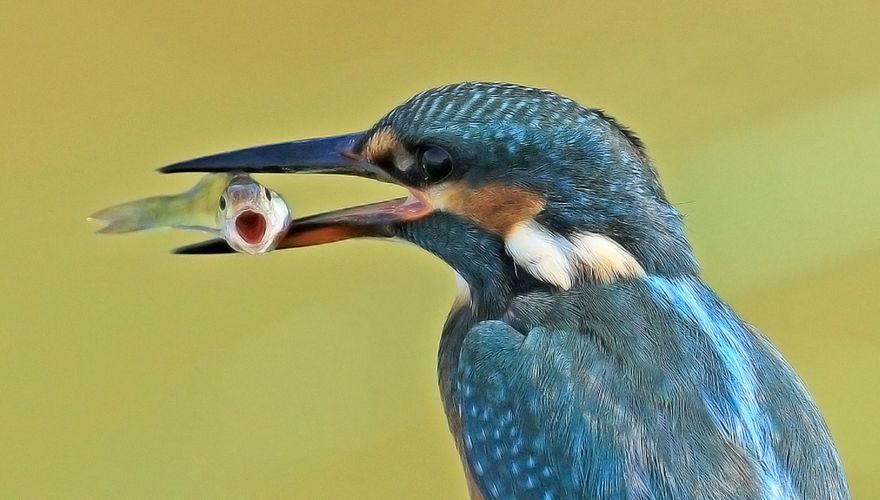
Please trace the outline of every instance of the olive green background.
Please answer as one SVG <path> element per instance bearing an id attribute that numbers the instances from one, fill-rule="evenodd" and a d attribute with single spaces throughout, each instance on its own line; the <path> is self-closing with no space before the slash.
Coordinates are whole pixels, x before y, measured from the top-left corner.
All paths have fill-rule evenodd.
<path id="1" fill-rule="evenodd" d="M 260 256 L 186 257 L 168 255 L 168 248 L 200 239 L 199 234 L 160 232 L 114 237 L 94 235 L 84 216 L 111 203 L 188 188 L 197 176 L 160 176 L 152 170 L 166 163 L 243 146 L 364 129 L 394 105 L 426 87 L 465 79 L 504 80 L 551 88 L 588 105 L 603 107 L 643 136 L 671 195 L 683 212 L 706 278 L 739 312 L 769 334 L 805 380 L 830 424 L 857 499 L 880 495 L 878 288 L 880 284 L 880 62 L 880 8 L 874 3 L 737 2 L 737 7 L 701 2 L 430 3 L 373 1 L 296 3 L 266 2 L 3 2 L 0 6 L 0 136 L 2 143 L 0 298 L 0 496 L 7 498 L 465 498 L 465 487 L 436 390 L 435 355 L 441 326 L 454 294 L 453 274 L 434 258 L 410 246 L 378 241 L 356 241 Z M 260 178 L 282 192 L 299 215 L 398 195 L 401 189 L 360 179 L 269 176 Z"/>

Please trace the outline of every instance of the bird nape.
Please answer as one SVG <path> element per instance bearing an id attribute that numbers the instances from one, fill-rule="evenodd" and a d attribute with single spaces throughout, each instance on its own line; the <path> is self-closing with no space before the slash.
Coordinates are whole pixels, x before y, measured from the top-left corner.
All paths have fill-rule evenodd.
<path id="1" fill-rule="evenodd" d="M 409 197 L 295 219 L 278 248 L 314 245 L 358 237 L 407 239 L 444 260 L 457 273 L 461 289 L 443 330 L 438 367 L 443 403 L 473 498 L 499 499 L 648 498 L 662 499 L 805 498 L 837 499 L 850 497 L 843 471 L 827 427 L 802 382 L 766 337 L 743 322 L 701 279 L 677 209 L 668 203 L 654 168 L 637 137 L 607 115 L 549 91 L 509 84 L 464 82 L 428 90 L 399 105 L 365 132 L 256 147 L 199 158 L 164 167 L 161 172 L 217 172 L 332 173 L 368 177 L 408 188 Z M 181 249 L 180 253 L 223 253 L 223 243 L 210 242 Z"/>

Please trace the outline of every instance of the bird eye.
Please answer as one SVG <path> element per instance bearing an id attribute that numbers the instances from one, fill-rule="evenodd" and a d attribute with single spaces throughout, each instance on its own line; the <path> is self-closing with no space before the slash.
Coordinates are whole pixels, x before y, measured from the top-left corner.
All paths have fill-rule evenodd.
<path id="1" fill-rule="evenodd" d="M 270 191 L 268 188 L 264 187 L 264 190 L 267 201 L 271 201 L 272 200 L 272 196 Z"/>
<path id="2" fill-rule="evenodd" d="M 433 182 L 440 181 L 451 173 L 453 166 L 453 158 L 446 150 L 438 146 L 431 145 L 423 148 L 420 152 L 418 158 L 419 164 L 425 173 L 426 180 Z"/>
<path id="3" fill-rule="evenodd" d="M 219 202 L 219 207 L 221 210 L 225 210 L 227 204 L 225 196 L 221 196 Z"/>

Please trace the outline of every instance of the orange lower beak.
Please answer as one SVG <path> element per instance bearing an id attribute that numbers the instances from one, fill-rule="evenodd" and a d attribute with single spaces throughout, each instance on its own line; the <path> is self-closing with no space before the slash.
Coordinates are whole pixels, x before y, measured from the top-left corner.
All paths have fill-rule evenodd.
<path id="1" fill-rule="evenodd" d="M 390 229 L 392 225 L 418 219 L 431 212 L 431 207 L 421 197 L 411 196 L 406 198 L 401 198 L 323 213 L 293 221 L 286 236 L 281 239 L 277 248 L 289 248 L 310 246 L 334 242 L 357 237 L 389 237 L 391 233 Z"/>

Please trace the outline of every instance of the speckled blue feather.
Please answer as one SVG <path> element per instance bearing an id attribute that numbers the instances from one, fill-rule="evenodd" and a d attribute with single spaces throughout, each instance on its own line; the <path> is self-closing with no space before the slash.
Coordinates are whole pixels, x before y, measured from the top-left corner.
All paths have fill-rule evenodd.
<path id="1" fill-rule="evenodd" d="M 450 181 L 478 187 L 492 181 L 523 187 L 547 200 L 535 222 L 562 238 L 587 231 L 609 237 L 637 259 L 647 275 L 600 285 L 585 278 L 566 291 L 534 278 L 507 255 L 502 236 L 482 230 L 466 217 L 440 212 L 393 228 L 394 235 L 423 247 L 449 263 L 469 286 L 469 299 L 451 312 L 441 339 L 438 368 L 444 405 L 476 499 L 847 499 L 849 495 L 841 464 L 823 419 L 799 378 L 767 339 L 745 323 L 702 282 L 677 210 L 668 201 L 640 141 L 608 116 L 550 92 L 505 84 L 461 83 L 424 92 L 393 111 L 376 125 L 376 129 L 389 127 L 407 144 L 431 143 L 446 146 L 461 163 Z"/>
<path id="2" fill-rule="evenodd" d="M 463 335 L 451 398 L 460 418 L 463 454 L 485 498 L 847 498 L 847 492 L 830 436 L 808 395 L 778 355 L 695 278 L 650 278 L 638 282 L 579 290 L 560 295 L 524 294 L 497 320 L 476 321 Z M 776 404 L 798 405 L 795 420 L 780 419 L 769 410 Z M 446 331 L 452 339 L 462 331 Z M 773 370 L 759 369 L 772 364 Z"/>

